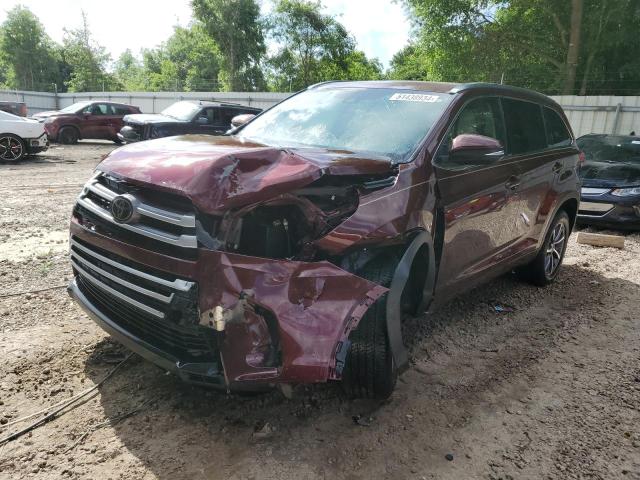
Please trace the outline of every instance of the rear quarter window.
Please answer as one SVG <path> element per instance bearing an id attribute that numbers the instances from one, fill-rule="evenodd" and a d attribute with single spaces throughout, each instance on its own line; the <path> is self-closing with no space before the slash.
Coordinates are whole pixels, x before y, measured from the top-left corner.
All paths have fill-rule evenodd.
<path id="1" fill-rule="evenodd" d="M 545 106 L 543 109 L 544 114 L 544 118 L 549 147 L 560 147 L 569 146 L 571 143 L 571 136 L 563 120 L 557 112 Z"/>
<path id="2" fill-rule="evenodd" d="M 503 98 L 502 102 L 507 132 L 507 137 L 509 153 L 514 154 L 524 154 L 542 150 L 547 148 L 547 142 L 542 114 L 542 109 L 540 105 L 527 101 Z"/>

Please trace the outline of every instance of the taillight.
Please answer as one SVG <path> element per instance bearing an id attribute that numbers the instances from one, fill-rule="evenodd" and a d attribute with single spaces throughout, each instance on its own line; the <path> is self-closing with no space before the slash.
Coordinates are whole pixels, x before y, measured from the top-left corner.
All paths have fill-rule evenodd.
<path id="1" fill-rule="evenodd" d="M 27 113 L 27 108 L 26 104 L 22 104 L 20 107 L 20 114 L 22 117 L 26 117 L 28 112 Z"/>
<path id="2" fill-rule="evenodd" d="M 586 156 L 584 152 L 580 150 L 579 155 L 579 159 L 578 166 L 580 167 L 584 165 L 586 161 Z"/>

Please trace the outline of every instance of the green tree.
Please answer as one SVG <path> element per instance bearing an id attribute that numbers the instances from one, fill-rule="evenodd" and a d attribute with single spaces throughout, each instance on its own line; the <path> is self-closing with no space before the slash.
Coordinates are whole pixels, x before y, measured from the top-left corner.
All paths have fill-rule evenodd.
<path id="1" fill-rule="evenodd" d="M 208 35 L 200 23 L 196 22 L 187 28 L 175 27 L 173 35 L 164 43 L 157 48 L 143 50 L 142 73 L 143 83 L 146 89 L 154 91 L 172 91 L 176 90 L 195 91 L 214 91 L 219 90 L 219 81 L 220 71 L 223 60 L 216 44 Z"/>
<path id="2" fill-rule="evenodd" d="M 639 45 L 636 32 L 640 26 L 640 0 L 568 0 L 560 2 L 556 0 L 403 0 L 412 17 L 418 40 L 394 58 L 391 75 L 395 77 L 408 76 L 425 79 L 457 81 L 480 80 L 498 81 L 504 76 L 507 83 L 533 88 L 550 93 L 610 93 L 638 91 L 640 87 L 640 63 L 635 55 L 629 55 L 629 45 Z"/>
<path id="3" fill-rule="evenodd" d="M 66 83 L 69 90 L 73 92 L 119 90 L 123 88 L 117 80 L 115 76 L 107 73 L 106 68 L 110 60 L 110 56 L 105 49 L 94 41 L 91 35 L 86 14 L 82 12 L 83 23 L 81 28 L 73 30 L 65 30 L 65 35 L 63 41 L 63 58 L 69 65 L 71 69 L 70 79 Z"/>
<path id="4" fill-rule="evenodd" d="M 27 90 L 51 90 L 54 83 L 61 84 L 60 58 L 55 44 L 46 34 L 42 25 L 36 16 L 29 10 L 22 6 L 17 6 L 9 11 L 5 21 L 0 27 L 0 62 L 3 72 L 0 76 L 0 82 L 12 88 Z"/>
<path id="5" fill-rule="evenodd" d="M 113 73 L 118 81 L 126 91 L 142 91 L 146 89 L 145 73 L 140 61 L 134 56 L 130 49 L 126 49 L 119 57 L 114 64 Z"/>
<path id="6" fill-rule="evenodd" d="M 267 20 L 266 25 L 270 36 L 277 45 L 277 52 L 267 60 L 270 68 L 270 83 L 275 90 L 298 90 L 314 83 L 327 80 L 340 80 L 344 79 L 363 80 L 381 78 L 382 67 L 377 60 L 369 60 L 364 53 L 355 49 L 355 41 L 342 24 L 333 17 L 322 12 L 322 5 L 319 1 L 297 0 L 278 0 L 274 5 L 273 11 Z"/>
<path id="7" fill-rule="evenodd" d="M 194 15 L 204 26 L 209 36 L 214 40 L 222 54 L 223 61 L 222 70 L 220 77 L 226 90 L 233 91 L 258 90 L 264 88 L 264 80 L 260 66 L 261 61 L 266 52 L 260 19 L 260 6 L 255 0 L 192 0 Z"/>

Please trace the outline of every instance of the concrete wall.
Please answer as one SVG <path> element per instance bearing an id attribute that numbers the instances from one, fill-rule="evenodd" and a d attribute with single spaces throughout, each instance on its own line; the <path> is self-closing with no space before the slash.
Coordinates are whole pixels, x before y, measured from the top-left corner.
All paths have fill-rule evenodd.
<path id="1" fill-rule="evenodd" d="M 235 103 L 262 108 L 267 108 L 287 97 L 291 93 L 255 92 L 100 92 L 64 93 L 56 95 L 52 93 L 15 91 L 0 91 L 0 100 L 22 101 L 27 103 L 30 115 L 42 111 L 65 107 L 79 101 L 103 99 L 138 105 L 144 113 L 158 113 L 176 101 L 184 99 L 196 99 Z M 610 133 L 629 134 L 632 130 L 640 135 L 640 96 L 555 96 L 554 99 L 563 106 L 576 135 L 580 136 L 589 133 Z"/>

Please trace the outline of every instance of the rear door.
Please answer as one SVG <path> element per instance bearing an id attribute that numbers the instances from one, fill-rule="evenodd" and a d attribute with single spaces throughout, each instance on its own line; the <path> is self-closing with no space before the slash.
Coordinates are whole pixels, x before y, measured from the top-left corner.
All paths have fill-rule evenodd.
<path id="1" fill-rule="evenodd" d="M 532 254 L 536 251 L 539 239 L 543 233 L 546 218 L 556 203 L 555 184 L 564 170 L 563 158 L 571 148 L 571 136 L 559 115 L 550 108 L 532 102 L 519 99 L 503 98 L 502 102 L 507 128 L 508 152 L 511 158 L 517 161 L 520 184 L 513 196 L 513 203 L 518 212 L 514 227 L 517 231 L 518 239 L 513 252 L 518 255 Z"/>
<path id="2" fill-rule="evenodd" d="M 466 163 L 453 162 L 449 152 L 454 139 L 463 134 L 474 134 L 498 140 L 503 147 L 507 143 L 500 101 L 497 97 L 481 97 L 469 101 L 459 113 L 436 153 L 433 163 L 436 171 L 439 200 L 438 212 L 443 220 L 444 235 L 436 291 L 445 298 L 462 289 L 467 289 L 496 273 L 497 266 L 504 262 L 512 245 L 518 238 L 513 226 L 517 214 L 511 203 L 513 188 L 517 188 L 518 182 L 516 167 L 503 150 L 464 157 Z"/>

